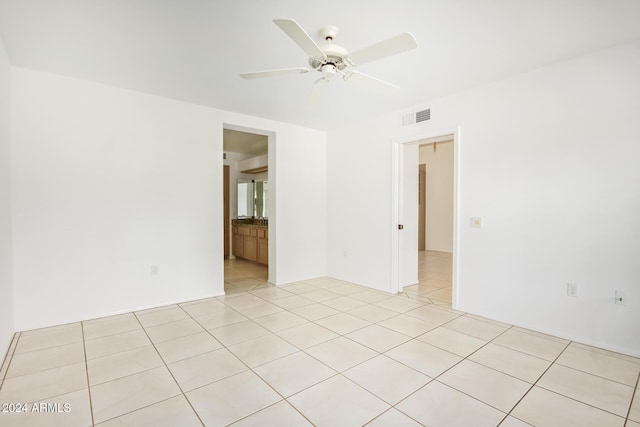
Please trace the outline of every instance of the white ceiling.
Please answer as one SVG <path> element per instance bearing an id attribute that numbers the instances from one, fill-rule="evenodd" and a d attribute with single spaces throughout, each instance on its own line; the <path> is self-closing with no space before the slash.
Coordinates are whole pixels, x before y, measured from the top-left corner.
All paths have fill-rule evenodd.
<path id="1" fill-rule="evenodd" d="M 268 151 L 268 136 L 227 129 L 223 129 L 223 151 L 228 152 L 257 155 L 266 154 Z"/>
<path id="2" fill-rule="evenodd" d="M 330 129 L 371 115 L 405 108 L 438 97 L 509 76 L 580 54 L 640 38 L 640 0 L 325 0 L 314 2 L 293 0 L 0 0 L 0 35 L 13 65 L 56 73 L 224 109 L 322 129 Z M 244 80 L 238 77 L 239 72 L 308 65 L 306 55 L 271 21 L 275 18 L 294 18 L 315 38 L 321 25 L 335 24 L 341 29 L 335 42 L 353 51 L 407 30 L 418 39 L 419 49 L 364 65 L 359 70 L 401 86 L 400 92 L 391 97 L 372 93 L 337 79 L 329 85 L 326 97 L 319 104 L 307 105 L 307 97 L 317 73 L 285 76 L 268 79 Z"/>

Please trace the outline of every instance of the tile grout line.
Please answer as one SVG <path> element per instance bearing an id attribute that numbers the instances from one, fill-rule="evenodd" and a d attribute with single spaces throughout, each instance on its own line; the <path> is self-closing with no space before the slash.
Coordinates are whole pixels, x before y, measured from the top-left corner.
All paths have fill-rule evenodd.
<path id="1" fill-rule="evenodd" d="M 292 404 L 289 402 L 287 398 L 283 398 L 283 399 L 277 402 L 275 402 L 261 409 L 236 420 L 232 421 L 228 426 L 230 426 L 241 421 L 246 419 L 259 412 L 263 411 L 276 405 L 282 402 L 284 402 L 292 408 L 301 416 L 312 425 L 314 424 Z"/>
<path id="2" fill-rule="evenodd" d="M 588 406 L 602 412 L 604 412 L 623 419 L 623 421 L 625 417 L 610 411 L 611 410 L 604 409 L 589 403 L 582 401 L 578 399 L 561 393 L 542 386 L 537 386 L 540 388 L 556 395 L 566 398 L 583 405 Z M 593 376 L 596 375 L 586 373 Z M 631 388 L 632 386 L 625 385 Z M 558 366 L 564 366 L 563 364 Z M 556 364 L 554 362 L 552 365 Z M 579 372 L 584 372 L 583 370 Z M 620 384 L 622 383 L 617 383 Z"/>
<path id="3" fill-rule="evenodd" d="M 558 362 L 557 364 L 564 367 L 597 377 L 609 381 L 622 385 L 629 387 L 633 387 L 635 386 L 610 378 L 606 377 L 602 375 L 587 371 Z M 573 341 L 569 341 L 569 346 L 573 349 L 590 353 L 595 353 L 605 357 L 613 358 L 619 361 L 635 364 L 640 368 L 640 364 L 632 361 L 603 353 L 586 349 L 579 347 L 573 346 L 570 344 L 580 344 Z"/>
<path id="4" fill-rule="evenodd" d="M 123 313 L 117 316 L 125 314 L 132 314 L 138 323 L 141 329 L 145 334 L 150 343 L 145 345 L 141 347 L 137 347 L 131 350 L 134 350 L 145 347 L 149 345 L 153 346 L 155 351 L 159 356 L 167 369 L 180 389 L 180 390 L 184 396 L 184 393 L 166 364 L 166 363 L 158 351 L 150 337 L 148 335 L 144 326 L 140 322 L 135 312 L 126 312 L 128 313 Z M 114 419 L 154 405 L 158 403 L 164 402 L 177 396 L 179 396 L 175 395 L 140 407 L 135 409 L 116 416 L 103 421 L 104 422 Z M 160 368 L 162 366 L 156 366 L 132 373 L 116 378 L 96 384 L 94 385 L 96 386 L 108 383 L 114 381 L 133 376 L 138 374 Z M 107 335 L 94 339 L 99 339 L 103 338 L 122 334 L 132 332 L 138 331 L 138 328 L 130 331 L 126 331 L 119 333 Z M 106 357 L 110 356 L 114 354 L 119 354 L 130 350 L 121 351 L 100 357 Z M 164 325 L 174 322 L 172 321 L 164 323 L 162 323 L 154 326 Z M 166 306 L 168 310 L 173 304 Z M 162 311 L 163 309 L 153 311 Z M 176 306 L 179 304 L 175 304 Z M 99 358 L 95 358 L 94 360 Z"/>
<path id="5" fill-rule="evenodd" d="M 375 417 L 367 422 L 367 424 L 368 424 L 374 421 L 382 416 L 392 410 L 394 410 L 398 412 L 421 426 L 426 426 L 411 416 L 403 412 L 397 408 L 396 409 L 395 405 L 391 405 L 387 410 L 379 414 Z M 418 390 L 422 389 L 424 387 L 428 384 L 432 382 L 434 380 L 430 381 L 422 387 L 421 386 Z M 402 399 L 399 403 L 403 401 L 405 399 Z"/>
<path id="6" fill-rule="evenodd" d="M 513 406 L 507 414 L 503 420 L 504 421 L 507 417 L 512 416 L 511 414 L 513 411 L 531 391 L 536 385 L 539 381 L 551 368 L 562 355 L 570 345 L 571 341 L 565 345 L 565 346 L 561 352 L 558 355 L 551 363 L 539 376 L 536 380 L 527 391 Z M 555 393 L 561 396 L 574 400 L 581 403 L 585 404 L 585 403 L 561 394 Z M 587 405 L 599 409 L 591 405 Z M 540 387 L 546 390 L 546 388 Z M 550 390 L 549 391 L 556 393 Z M 520 419 L 516 417 L 515 418 Z"/>
<path id="7" fill-rule="evenodd" d="M 169 373 L 183 396 L 189 405 L 200 422 L 203 426 L 205 425 L 200 416 L 193 406 L 190 400 L 189 400 L 181 386 L 168 366 L 165 360 L 161 354 L 158 350 L 155 344 L 149 335 L 146 329 L 142 324 L 139 319 L 137 314 L 133 312 L 134 316 L 156 352 L 162 361 L 164 366 Z M 149 405 L 143 406 L 146 407 L 151 406 L 157 404 L 158 402 L 154 402 Z M 134 410 L 127 413 L 131 413 L 143 408 L 138 408 Z M 186 313 L 180 305 L 176 304 L 182 311 Z M 168 398 L 161 401 L 160 402 L 170 399 L 176 396 L 172 396 Z M 118 416 L 126 415 L 122 414 Z"/>
<path id="8" fill-rule="evenodd" d="M 633 356 L 622 353 L 617 353 L 612 350 L 609 350 L 592 346 L 582 343 L 571 341 L 572 345 L 572 348 L 579 350 L 584 351 L 595 353 L 601 356 L 607 357 L 630 363 L 640 366 L 640 356 Z M 629 360 L 631 359 L 637 359 L 635 360 Z"/>
<path id="9" fill-rule="evenodd" d="M 320 345 L 340 337 L 347 339 L 370 350 L 378 354 L 372 357 L 360 362 L 355 365 L 348 368 L 345 371 L 359 365 L 380 355 L 384 355 L 385 354 L 384 353 L 393 349 L 409 342 L 416 339 L 418 337 L 413 337 L 378 324 L 378 323 L 389 319 L 389 318 L 376 322 L 372 322 L 366 319 L 361 319 L 370 323 L 370 325 L 365 326 L 343 334 L 342 333 L 338 333 L 332 330 L 325 328 L 337 334 L 339 336 L 321 342 L 309 347 L 310 348 L 315 346 Z M 376 325 L 388 330 L 391 332 L 397 333 L 404 336 L 408 338 L 408 340 L 401 343 L 388 349 L 383 352 L 381 352 L 364 344 L 358 342 L 347 336 L 349 334 L 368 327 Z M 284 338 L 280 337 L 281 338 L 298 348 L 301 351 L 313 358 L 324 365 L 335 371 L 335 369 L 328 365 L 327 365 L 322 361 L 316 358 L 312 355 L 307 352 L 306 349 L 301 349 L 293 343 L 289 341 Z M 309 322 L 306 323 L 313 323 L 321 327 L 325 327 L 322 325 L 317 323 L 318 320 L 322 320 L 337 314 L 333 314 L 313 320 L 305 319 Z M 402 311 L 402 313 L 394 311 L 394 315 L 390 317 L 390 318 L 394 318 L 407 313 Z M 365 302 L 365 306 L 371 306 L 381 308 L 385 308 L 377 306 L 373 303 Z M 400 363 L 409 368 L 418 372 L 416 369 L 398 361 L 395 362 Z M 337 310 L 341 313 L 338 314 L 350 314 L 345 311 Z M 425 303 L 421 302 L 422 306 L 427 306 L 431 304 Z M 457 355 L 446 350 L 435 347 L 452 354 Z M 282 330 L 285 330 L 291 329 L 297 326 L 293 326 L 290 328 L 286 328 Z M 342 375 L 342 372 L 337 371 L 338 375 Z M 318 304 L 325 305 L 321 302 L 315 302 Z M 443 325 L 439 325 L 432 329 L 438 328 Z M 270 332 L 275 334 L 279 336 L 280 335 L 274 332 Z M 289 309 L 285 311 L 290 312 Z M 394 361 L 396 359 L 390 358 Z M 323 289 L 322 287 L 317 289 Z M 417 318 L 416 318 L 418 320 L 422 320 Z M 454 318 L 450 320 L 455 320 Z M 424 334 L 420 334 L 419 336 Z M 419 308 L 421 307 L 416 307 Z M 249 319 L 252 320 L 254 319 Z M 256 323 L 258 322 L 253 322 Z M 297 325 L 300 326 L 302 325 Z M 424 343 L 427 344 L 429 343 Z M 285 357 L 287 356 L 282 356 Z M 276 360 L 278 359 L 273 359 Z M 270 362 L 265 362 L 268 363 Z"/>
<path id="10" fill-rule="evenodd" d="M 492 339 L 457 362 L 453 365 L 443 371 L 435 377 L 429 377 L 433 379 L 426 384 L 403 398 L 400 402 L 396 403 L 393 407 L 394 408 L 402 413 L 407 416 L 409 416 L 402 411 L 395 407 L 400 403 L 416 393 L 427 385 L 435 381 L 441 384 L 467 396 L 477 401 L 502 413 L 505 412 L 467 393 L 440 381 L 436 380 L 444 374 L 467 359 L 470 356 L 485 347 L 494 340 L 509 330 L 513 326 L 511 326 Z M 479 364 L 486 368 L 491 369 L 497 372 L 503 373 L 492 368 Z M 435 346 L 434 347 L 444 351 L 448 351 Z M 452 319 L 444 323 L 448 323 L 456 319 Z M 454 353 L 448 352 L 459 357 L 462 357 Z M 507 417 L 508 415 L 507 413 L 503 419 Z M 518 379 L 522 382 L 524 380 Z M 404 363 L 397 361 L 400 363 L 404 364 Z M 425 343 L 429 345 L 431 344 Z M 438 326 L 441 327 L 442 325 Z M 407 365 L 406 366 L 411 367 Z"/>
<path id="11" fill-rule="evenodd" d="M 20 355 L 25 355 L 45 350 L 49 350 L 54 348 L 58 348 L 74 344 L 78 344 L 82 341 L 73 341 L 75 342 L 71 342 L 63 344 L 58 344 L 26 351 L 19 353 L 13 352 L 15 353 L 11 356 Z M 37 335 L 25 335 L 22 333 L 20 333 L 20 338 L 28 338 L 36 336 Z M 81 323 L 79 322 L 74 322 L 77 323 Z M 54 332 L 58 332 L 56 331 L 51 331 Z"/>
<path id="12" fill-rule="evenodd" d="M 627 425 L 629 421 L 635 421 L 633 420 L 629 420 L 629 415 L 630 417 L 632 406 L 633 408 L 634 399 L 638 391 L 638 387 L 640 386 L 640 371 L 636 380 L 636 383 L 632 394 L 631 399 L 625 420 L 625 426 Z"/>
<path id="13" fill-rule="evenodd" d="M 500 412 L 505 413 L 500 409 L 495 407 L 467 393 L 449 385 L 445 383 L 438 381 L 441 376 L 453 368 L 469 358 L 472 355 L 479 351 L 490 343 L 493 343 L 493 341 L 514 327 L 515 326 L 511 325 L 503 331 L 498 335 L 489 341 L 488 341 L 482 346 L 475 350 L 458 362 L 445 370 L 435 377 L 428 384 L 434 381 L 436 381 L 443 385 L 459 392 L 481 403 L 497 410 Z M 555 359 L 545 370 L 539 377 L 523 395 L 514 405 L 511 409 L 502 419 L 498 424 L 498 426 L 504 422 L 510 415 L 513 409 L 519 404 L 535 385 L 537 382 L 544 374 L 555 362 Z M 469 360 L 471 362 L 478 363 L 479 365 L 492 370 L 508 376 L 526 383 L 528 382 L 514 376 L 497 370 L 491 367 L 486 366 L 483 364 Z M 418 391 L 424 387 L 424 386 L 403 398 L 398 404 L 405 400 Z M 569 345 L 571 343 L 567 343 L 565 347 L 561 353 L 556 357 L 557 360 L 560 356 Z M 442 327 L 446 324 L 456 319 L 452 319 L 437 327 Z M 403 412 L 398 408 L 396 408 L 397 403 L 393 407 L 405 415 L 409 416 Z M 519 352 L 523 354 L 528 354 L 523 352 Z M 433 346 L 435 347 L 440 349 L 438 346 Z M 447 350 L 441 349 L 445 351 Z"/>
<path id="14" fill-rule="evenodd" d="M 588 375 L 594 377 L 601 379 L 620 385 L 635 389 L 635 387 L 626 383 L 621 382 L 617 380 L 613 379 L 591 372 L 587 371 L 558 362 L 554 361 L 553 364 L 557 364 L 559 366 Z M 621 360 L 623 359 L 618 359 Z"/>
<path id="15" fill-rule="evenodd" d="M 73 363 L 68 363 L 64 365 L 49 368 L 39 371 L 28 373 L 14 377 L 12 378 L 19 378 L 23 376 L 30 375 L 38 374 L 38 373 L 50 371 L 81 363 L 83 362 L 77 362 Z M 48 347 L 40 349 L 22 353 L 20 355 L 29 353 L 34 352 L 43 351 L 54 348 L 58 348 L 63 346 L 75 344 L 79 344 L 81 342 L 74 342 L 72 343 L 66 344 Z M 48 399 L 57 397 L 65 394 L 72 393 L 77 391 L 81 391 L 83 389 L 76 389 L 57 395 L 48 396 L 42 399 Z M 13 356 L 15 356 L 15 350 L 17 347 L 17 342 L 13 348 L 14 351 L 10 360 L 13 361 Z M 73 322 L 73 324 L 78 323 L 82 331 L 81 322 Z M 17 334 L 22 338 L 23 333 L 17 332 Z M 15 342 L 15 336 L 12 340 L 11 345 Z M 85 355 L 85 370 L 86 368 L 86 353 Z M 4 373 L 7 374 L 10 367 L 7 367 L 7 371 Z"/>
<path id="16" fill-rule="evenodd" d="M 182 307 L 180 306 L 181 309 L 195 322 L 201 327 L 212 337 L 226 350 L 241 363 L 246 366 L 246 368 L 259 378 L 277 394 L 283 399 L 273 404 L 247 415 L 239 419 L 233 421 L 234 423 L 240 420 L 248 417 L 258 412 L 274 405 L 282 401 L 285 401 L 297 411 L 302 416 L 306 419 L 308 418 L 298 411 L 292 404 L 288 402 L 287 398 L 280 393 L 270 384 L 263 378 L 252 368 L 248 365 L 227 347 L 224 343 L 219 340 L 212 334 L 210 330 L 205 328 L 200 322 Z M 207 384 L 195 388 L 190 391 L 196 390 L 214 383 L 239 374 L 234 374 L 217 380 Z M 222 301 L 219 301 L 229 308 L 241 314 L 243 313 L 238 312 L 234 307 L 229 306 Z M 257 324 L 258 323 L 252 320 L 254 319 L 246 318 L 250 321 L 254 323 L 259 326 L 261 325 Z M 276 335 L 273 331 L 268 330 L 269 333 Z M 240 291 L 247 294 L 249 294 L 248 291 Z M 185 395 L 190 405 L 192 404 Z M 197 411 L 192 407 L 197 415 Z M 286 355 L 279 358 L 282 358 L 289 355 Z M 197 357 L 196 355 L 191 357 Z M 246 340 L 245 342 L 251 340 Z M 169 369 L 167 365 L 167 369 Z M 185 360 L 187 359 L 182 359 Z M 265 362 L 268 363 L 270 362 Z M 261 366 L 263 365 L 258 365 Z"/>
<path id="17" fill-rule="evenodd" d="M 325 381 L 339 375 L 351 382 L 390 406 L 387 410 L 368 421 L 369 422 L 376 418 L 377 418 L 392 408 L 396 410 L 413 420 L 413 418 L 396 408 L 396 405 L 408 398 L 410 396 L 414 394 L 425 386 L 433 381 L 445 372 L 462 362 L 466 357 L 462 359 L 440 374 L 434 378 L 433 378 L 414 368 L 402 362 L 388 356 L 385 353 L 391 350 L 407 343 L 413 340 L 421 341 L 414 337 L 408 336 L 399 332 L 385 327 L 381 325 L 377 325 L 393 332 L 395 332 L 407 336 L 410 340 L 405 341 L 382 352 L 381 352 L 363 344 L 356 341 L 350 338 L 344 334 L 337 334 L 341 337 L 348 339 L 353 342 L 357 344 L 361 345 L 373 351 L 377 354 L 360 362 L 355 365 L 348 368 L 341 372 L 336 370 L 337 374 L 322 381 Z M 361 385 L 352 380 L 348 377 L 344 375 L 344 372 L 362 364 L 374 358 L 379 356 L 383 356 L 387 357 L 396 362 L 408 368 L 421 374 L 426 376 L 432 379 L 423 386 L 406 396 L 399 402 L 394 405 L 387 402 L 375 394 L 365 388 Z M 335 369 L 316 358 L 312 355 L 306 352 L 306 349 L 301 349 L 303 352 L 326 366 L 335 371 Z M 443 324 L 439 325 L 432 329 L 436 329 L 442 326 L 447 323 L 452 321 L 463 315 L 460 315 L 455 318 L 448 321 Z M 480 347 L 473 352 L 468 355 L 467 357 L 479 350 L 485 346 L 492 341 L 487 341 L 484 345 Z M 476 398 L 465 393 L 460 392 L 486 405 L 491 406 L 483 402 Z M 434 346 L 440 350 L 450 353 L 453 355 L 460 357 L 459 355 L 450 352 L 444 349 Z M 494 339 L 501 335 L 511 328 L 512 326 L 501 332 L 499 335 L 493 338 Z M 294 395 L 299 393 L 313 386 L 313 385 L 294 393 Z M 396 311 L 396 315 L 391 317 L 392 318 L 407 313 L 397 313 Z M 375 305 L 371 303 L 367 303 L 367 305 Z M 428 303 L 422 305 L 427 306 L 430 304 Z M 378 323 L 373 323 L 370 325 L 376 325 Z M 315 320 L 310 322 L 315 323 Z M 323 342 L 327 342 L 331 340 L 329 340 Z M 423 343 L 429 345 L 431 344 L 425 343 Z M 421 334 L 417 336 L 424 335 Z M 316 345 L 323 344 L 320 343 Z M 383 321 L 388 319 L 384 319 Z M 350 333 L 355 331 L 351 331 Z"/>
<path id="18" fill-rule="evenodd" d="M 4 370 L 4 373 L 0 379 L 0 391 L 4 385 L 5 380 L 7 376 L 17 348 L 18 343 L 21 336 L 21 332 L 15 332 L 5 354 L 5 358 L 3 360 L 2 366 L 0 366 L 0 369 L 4 369 L 6 364 L 6 370 Z"/>
<path id="19" fill-rule="evenodd" d="M 180 306 L 181 309 L 195 322 L 201 327 L 221 345 L 226 350 L 232 355 L 239 361 L 246 366 L 249 371 L 250 371 L 259 378 L 269 387 L 277 394 L 283 399 L 270 405 L 266 407 L 253 412 L 239 419 L 233 421 L 233 423 L 237 422 L 267 408 L 272 406 L 282 401 L 284 401 L 297 411 L 301 416 L 307 420 L 312 424 L 310 420 L 303 414 L 293 405 L 288 401 L 287 397 L 284 396 L 269 383 L 252 368 L 248 365 L 242 360 L 234 353 L 223 343 L 216 338 L 212 333 L 201 324 L 200 324 L 196 318 L 195 318 L 188 312 L 182 307 Z M 196 390 L 200 388 L 205 387 L 216 382 L 226 379 L 239 374 L 234 374 L 217 380 L 199 387 L 197 387 L 190 391 Z M 185 397 L 194 411 L 200 420 L 199 415 L 185 394 Z M 274 360 L 277 360 L 285 357 L 289 355 L 286 355 Z M 227 306 L 235 311 L 237 311 L 233 307 Z M 275 333 L 269 330 L 269 333 L 276 335 Z M 254 320 L 249 318 L 253 323 L 258 323 L 252 321 Z M 167 365 L 167 369 L 171 372 L 168 366 Z M 247 291 L 241 291 L 247 293 Z M 270 363 L 269 361 L 265 363 Z M 257 366 L 262 366 L 261 364 Z M 225 303 L 221 301 L 223 304 Z M 294 354 L 296 353 L 291 353 Z M 197 356 L 192 356 L 195 357 Z M 164 362 L 164 357 L 163 360 Z M 175 381 L 175 376 L 174 379 Z M 172 374 L 173 377 L 173 373 Z"/>
<path id="20" fill-rule="evenodd" d="M 329 341 L 342 337 L 348 339 L 353 342 L 371 350 L 375 352 L 373 356 L 350 367 L 341 372 L 328 365 L 324 362 L 318 359 L 306 351 L 308 349 L 303 349 L 294 344 L 280 336 L 279 334 L 273 331 L 267 330 L 272 334 L 284 340 L 299 350 L 299 352 L 303 353 L 308 356 L 335 372 L 335 374 L 330 376 L 329 377 L 308 386 L 300 390 L 288 397 L 284 396 L 276 390 L 263 378 L 252 368 L 245 364 L 248 368 L 264 382 L 283 398 L 284 402 L 285 401 L 306 419 L 311 422 L 305 415 L 298 410 L 294 405 L 289 402 L 289 397 L 294 396 L 320 383 L 328 380 L 335 377 L 340 376 L 344 378 L 354 384 L 358 387 L 371 394 L 381 401 L 390 406 L 387 410 L 393 408 L 393 406 L 363 387 L 344 375 L 343 376 L 343 372 L 354 367 L 366 362 L 367 361 L 379 356 L 383 354 L 383 353 L 357 342 L 347 337 L 346 334 L 341 334 L 331 330 L 327 328 L 326 329 L 337 334 L 338 336 L 322 342 L 315 345 L 320 345 Z M 313 320 L 302 317 L 307 321 L 305 324 L 312 323 L 321 327 L 325 327 L 315 322 L 318 320 L 322 320 L 333 315 L 329 315 Z M 258 366 L 261 366 L 286 357 L 290 355 L 285 355 L 270 361 Z M 264 301 L 268 303 L 273 304 L 271 301 L 252 294 L 248 291 L 244 291 L 244 292 L 260 298 Z M 370 325 L 365 326 L 361 328 L 356 329 L 359 330 L 375 324 L 365 319 L 362 319 L 370 323 Z M 330 308 L 334 308 L 323 304 L 323 302 L 313 301 L 313 303 L 320 304 Z M 255 322 L 254 318 L 249 318 L 252 322 L 260 326 L 257 322 Z M 367 421 L 368 423 L 382 414 L 382 413 Z M 284 312 L 288 312 L 295 315 L 297 314 L 291 312 L 290 310 L 284 309 Z M 346 311 L 340 310 L 336 310 L 341 314 L 346 313 Z M 286 328 L 282 330 L 294 329 L 297 326 L 293 326 L 290 328 Z M 397 313 L 396 311 L 396 315 L 391 317 L 395 317 L 404 313 Z M 364 306 L 371 305 L 371 303 L 365 302 Z M 248 417 L 254 414 L 255 412 L 242 418 L 243 419 Z M 319 290 L 325 290 L 325 288 L 315 287 Z M 335 298 L 345 297 L 345 295 L 340 295 Z M 222 342 L 221 344 L 230 351 Z M 411 370 L 416 370 L 410 367 L 409 367 Z M 301 296 L 300 294 L 296 294 L 294 295 Z M 356 330 L 348 332 L 349 333 L 353 332 Z M 198 321 L 194 318 L 193 318 L 196 322 Z M 414 339 L 412 337 L 408 337 L 411 339 Z M 263 315 L 259 317 L 264 317 Z M 209 333 L 211 331 L 207 330 Z M 397 332 L 396 330 L 392 332 Z M 240 421 L 237 420 L 233 422 Z"/>
<path id="21" fill-rule="evenodd" d="M 28 336 L 34 336 L 46 333 L 63 331 L 64 329 L 72 327 L 79 322 L 75 321 L 71 322 L 49 326 L 47 326 L 40 328 L 30 329 L 25 331 L 21 331 L 21 334 Z"/>
<path id="22" fill-rule="evenodd" d="M 162 366 L 158 366 L 149 368 L 136 372 L 132 373 L 116 378 L 99 383 L 93 385 L 96 386 L 106 384 L 110 382 L 133 376 L 141 373 L 150 371 L 158 368 Z M 172 396 L 168 398 L 160 400 L 151 404 L 142 406 L 138 408 L 119 415 L 108 420 L 104 420 L 103 422 L 120 417 L 121 416 L 129 414 L 136 411 L 153 405 L 168 400 L 177 396 Z M 119 354 L 128 351 L 132 351 L 130 350 L 126 350 L 100 357 L 107 357 L 115 354 Z M 149 340 L 152 346 L 153 343 L 146 333 L 143 326 L 140 324 L 141 328 Z M 116 334 L 107 335 L 103 336 L 106 337 L 122 334 L 117 332 Z M 136 350 L 149 345 L 149 344 L 141 347 L 137 347 L 132 350 Z M 134 312 L 121 313 L 124 314 L 131 314 L 135 316 Z M 121 333 L 126 333 L 130 332 L 137 331 L 137 330 L 126 331 Z M 154 347 L 157 353 L 157 348 Z M 139 323 L 139 321 L 136 316 L 136 321 L 137 319 Z M 98 339 L 103 338 L 103 337 L 99 337 Z M 160 356 L 163 361 L 164 364 L 164 361 L 161 356 Z M 94 361 L 99 358 L 95 358 Z M 166 324 L 172 322 L 167 322 Z M 88 375 L 88 368 L 87 373 Z"/>
<path id="23" fill-rule="evenodd" d="M 327 328 L 324 328 L 330 331 L 337 334 L 337 337 L 331 338 L 303 349 L 282 337 L 276 332 L 271 332 L 295 347 L 302 353 L 310 357 L 322 365 L 336 373 L 328 377 L 297 391 L 289 396 L 283 399 L 313 425 L 313 424 L 305 415 L 300 412 L 296 406 L 289 402 L 289 398 L 297 395 L 319 384 L 328 380 L 339 376 L 350 382 L 372 395 L 386 404 L 390 405 L 390 410 L 392 406 L 382 399 L 373 393 L 344 375 L 346 371 L 362 364 L 378 356 L 383 355 L 379 351 L 372 349 L 349 338 L 345 334 L 341 334 Z M 353 342 L 371 350 L 377 353 L 370 357 L 342 371 L 339 371 L 313 355 L 307 352 L 308 349 L 342 337 L 348 339 Z M 331 315 L 314 320 L 305 319 L 308 325 L 309 322 L 321 327 L 325 327 L 316 323 L 317 320 L 321 320 L 331 316 Z M 281 359 L 290 355 L 286 355 L 258 366 L 263 366 L 274 361 Z M 382 414 L 382 413 L 367 421 L 367 424 Z M 278 332 L 284 331 L 297 327 L 296 326 L 284 329 Z M 262 378 L 256 371 L 255 373 Z M 346 313 L 341 310 L 340 313 Z M 357 329 L 358 330 L 362 329 L 365 327 Z M 349 333 L 353 332 L 356 330 L 348 332 Z M 291 313 L 288 309 L 287 312 Z M 267 382 L 264 378 L 263 381 Z"/>
<path id="24" fill-rule="evenodd" d="M 95 426 L 95 422 L 94 415 L 92 400 L 91 390 L 91 386 L 89 380 L 89 372 L 87 355 L 86 350 L 86 343 L 84 333 L 84 323 L 82 320 L 80 323 L 81 332 L 82 332 L 83 351 L 85 366 L 85 372 L 87 384 L 87 388 L 89 399 L 89 407 L 91 418 L 91 422 L 92 426 Z"/>
<path id="25" fill-rule="evenodd" d="M 140 345 L 135 347 L 129 348 L 125 350 L 121 350 L 106 354 L 94 357 L 90 360 L 96 360 L 127 352 L 131 351 L 138 350 L 148 345 L 149 344 L 143 344 L 145 345 Z M 89 341 L 93 341 L 104 338 L 113 337 L 126 334 L 133 332 L 137 332 L 137 330 L 133 330 L 131 331 L 127 331 L 119 333 L 108 335 L 92 340 L 87 340 Z"/>

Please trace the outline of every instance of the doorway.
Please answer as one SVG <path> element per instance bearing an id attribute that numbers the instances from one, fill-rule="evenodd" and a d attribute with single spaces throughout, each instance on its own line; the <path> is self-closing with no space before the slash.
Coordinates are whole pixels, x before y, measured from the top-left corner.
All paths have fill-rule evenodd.
<path id="1" fill-rule="evenodd" d="M 408 296 L 439 304 L 457 307 L 457 231 L 458 225 L 457 216 L 459 131 L 457 127 L 442 130 L 425 132 L 414 136 L 392 140 L 392 227 L 391 291 L 395 293 L 404 292 Z M 436 156 L 447 163 L 450 173 L 448 184 L 437 175 L 441 166 L 433 162 Z M 442 201 L 437 198 L 443 194 L 443 185 L 449 187 L 449 207 L 444 210 Z M 419 232 L 421 219 L 419 204 L 425 208 L 424 230 Z M 424 233 L 425 251 L 420 251 L 419 233 Z M 420 164 L 424 164 L 424 184 L 420 180 Z M 425 161 L 425 151 L 432 154 L 429 161 Z M 449 225 L 442 227 L 443 217 Z M 424 189 L 424 198 L 421 203 L 421 194 Z"/>
<path id="2" fill-rule="evenodd" d="M 453 180 L 454 176 L 453 165 L 453 139 L 452 134 L 420 141 L 419 150 L 420 191 L 418 204 L 419 210 L 418 284 L 406 287 L 404 291 L 412 296 L 427 299 L 432 303 L 451 307 L 452 301 L 452 269 L 453 247 Z"/>
<path id="3" fill-rule="evenodd" d="M 268 249 L 275 243 L 275 234 L 270 230 L 274 217 L 272 202 L 275 195 L 272 168 L 270 148 L 274 141 L 273 134 L 268 132 L 225 124 L 223 128 L 224 190 L 225 197 L 224 242 L 225 249 L 224 266 L 224 284 L 225 294 L 246 291 L 268 286 L 272 274 L 275 267 L 272 262 L 274 258 Z"/>

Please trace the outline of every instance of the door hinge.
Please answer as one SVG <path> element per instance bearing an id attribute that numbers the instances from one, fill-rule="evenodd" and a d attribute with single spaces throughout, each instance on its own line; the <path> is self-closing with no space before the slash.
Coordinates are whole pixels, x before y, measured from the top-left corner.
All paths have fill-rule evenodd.
<path id="1" fill-rule="evenodd" d="M 403 230 L 404 227 L 403 224 L 398 224 L 398 228 L 399 230 Z"/>

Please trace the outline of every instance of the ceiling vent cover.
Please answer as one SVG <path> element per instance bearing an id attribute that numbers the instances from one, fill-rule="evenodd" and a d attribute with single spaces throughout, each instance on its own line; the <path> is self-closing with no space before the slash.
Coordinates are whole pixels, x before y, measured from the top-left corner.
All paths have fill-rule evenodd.
<path id="1" fill-rule="evenodd" d="M 430 120 L 430 109 L 427 109 L 423 110 L 416 112 L 416 123 L 419 123 L 425 121 Z"/>
<path id="2" fill-rule="evenodd" d="M 407 114 L 402 117 L 402 125 L 404 126 L 411 125 L 431 120 L 431 114 L 430 107 L 413 113 Z"/>

